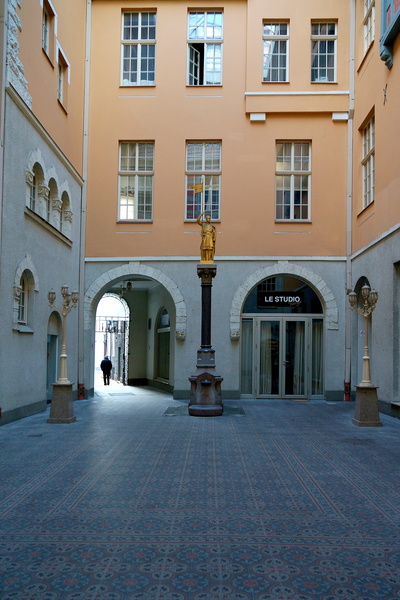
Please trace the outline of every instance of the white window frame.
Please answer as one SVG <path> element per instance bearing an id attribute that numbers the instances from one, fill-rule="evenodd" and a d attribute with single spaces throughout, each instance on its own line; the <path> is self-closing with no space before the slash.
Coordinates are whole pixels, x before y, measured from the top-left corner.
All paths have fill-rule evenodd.
<path id="1" fill-rule="evenodd" d="M 362 133 L 363 140 L 362 161 L 363 189 L 363 210 L 374 201 L 375 191 L 375 118 L 373 115 L 363 128 Z"/>
<path id="2" fill-rule="evenodd" d="M 266 83 L 285 83 L 289 81 L 289 21 L 283 21 L 278 22 L 271 21 L 264 21 L 263 26 L 263 74 L 262 81 Z M 272 77 L 274 73 L 278 74 L 277 78 Z M 281 32 L 286 27 L 286 33 Z M 284 78 L 280 77 L 284 71 Z"/>
<path id="3" fill-rule="evenodd" d="M 154 142 L 148 141 L 126 141 L 120 142 L 119 149 L 119 188 L 118 221 L 130 221 L 151 222 L 153 217 L 154 194 L 153 190 L 154 172 Z M 126 155 L 121 154 L 128 144 L 134 147 L 134 154 L 130 155 L 132 161 L 134 161 L 133 168 L 127 168 L 123 160 Z M 145 151 L 145 158 L 143 159 L 140 151 L 143 146 Z M 122 193 L 123 189 L 129 190 L 127 194 Z M 147 155 L 147 151 L 151 148 L 151 152 Z M 139 199 L 144 197 L 144 202 Z M 150 202 L 147 200 L 150 195 Z"/>
<path id="4" fill-rule="evenodd" d="M 122 16 L 121 47 L 121 86 L 155 86 L 156 37 L 156 11 L 123 11 Z M 129 15 L 132 20 L 133 15 L 137 15 L 137 36 L 133 35 L 131 30 L 136 26 L 125 24 L 125 18 Z M 145 14 L 148 20 L 154 17 L 154 25 L 143 23 Z M 146 37 L 146 31 L 149 36 L 154 27 L 154 37 L 150 37 Z M 153 69 L 149 68 L 153 62 Z M 129 64 L 129 69 L 124 67 Z M 136 68 L 131 67 L 136 63 Z M 149 55 L 153 52 L 153 56 Z"/>
<path id="5" fill-rule="evenodd" d="M 222 162 L 222 145 L 221 141 L 209 141 L 189 140 L 186 145 L 186 188 L 185 211 L 185 220 L 190 221 L 195 221 L 199 215 L 203 212 L 210 216 L 212 221 L 220 221 Z M 191 156 L 195 157 L 192 161 Z"/>
<path id="6" fill-rule="evenodd" d="M 311 142 L 303 140 L 295 141 L 279 140 L 276 143 L 275 198 L 275 221 L 311 222 Z M 280 145 L 290 145 L 290 155 L 286 154 L 278 155 L 278 150 Z M 304 191 L 307 195 L 307 203 L 301 202 Z M 295 154 L 295 150 L 300 145 L 301 154 Z M 308 150 L 307 154 L 302 153 L 306 146 Z M 306 207 L 306 217 L 301 207 Z M 304 178 L 306 178 L 306 186 L 303 188 Z M 284 157 L 290 159 L 285 162 Z M 282 161 L 278 159 L 282 156 Z"/>
<path id="7" fill-rule="evenodd" d="M 42 12 L 42 49 L 49 58 L 50 60 L 54 59 L 54 39 L 57 34 L 57 13 L 51 1 L 52 0 L 41 0 Z"/>
<path id="8" fill-rule="evenodd" d="M 337 79 L 337 22 L 333 21 L 317 21 L 311 23 L 311 83 L 336 83 Z M 323 32 L 323 28 L 328 28 L 334 25 L 334 33 Z M 328 51 L 326 47 L 329 44 L 333 44 L 333 53 Z M 333 55 L 333 65 L 328 65 L 329 57 Z M 318 31 L 314 31 L 317 27 Z M 315 67 L 315 62 L 317 63 Z"/>
<path id="9" fill-rule="evenodd" d="M 24 271 L 21 276 L 19 287 L 18 310 L 17 322 L 20 324 L 27 325 L 28 304 L 29 286 L 27 277 Z"/>
<path id="10" fill-rule="evenodd" d="M 57 40 L 57 62 L 58 66 L 57 79 L 57 98 L 60 103 L 64 107 L 66 107 L 68 94 L 67 93 L 70 82 L 70 65 L 68 60 L 60 45 Z"/>
<path id="11" fill-rule="evenodd" d="M 363 21 L 364 29 L 364 53 L 366 53 L 373 42 L 375 38 L 375 0 L 364 0 L 364 17 Z"/>
<path id="12" fill-rule="evenodd" d="M 217 86 L 222 85 L 223 41 L 223 20 L 224 16 L 223 11 L 219 10 L 193 11 L 188 12 L 187 67 L 187 86 Z M 220 23 L 218 23 L 217 15 L 220 17 Z"/>

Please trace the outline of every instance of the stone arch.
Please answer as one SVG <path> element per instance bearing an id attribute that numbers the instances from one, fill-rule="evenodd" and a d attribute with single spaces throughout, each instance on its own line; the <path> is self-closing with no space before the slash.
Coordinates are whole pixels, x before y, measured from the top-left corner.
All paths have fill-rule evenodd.
<path id="1" fill-rule="evenodd" d="M 280 261 L 268 267 L 262 267 L 249 276 L 236 292 L 232 301 L 230 316 L 230 335 L 232 340 L 237 340 L 240 336 L 240 325 L 242 306 L 249 292 L 261 281 L 269 277 L 280 275 L 291 275 L 303 280 L 314 288 L 323 303 L 325 310 L 325 325 L 327 329 L 338 330 L 338 307 L 333 293 L 321 277 L 309 269 L 305 267 L 290 263 L 287 261 Z"/>
<path id="2" fill-rule="evenodd" d="M 179 340 L 184 340 L 186 336 L 187 322 L 187 311 L 186 304 L 183 297 L 176 284 L 166 275 L 159 270 L 149 266 L 136 262 L 131 262 L 110 270 L 98 277 L 91 285 L 86 292 L 84 301 L 85 329 L 90 331 L 93 326 L 94 313 L 93 309 L 112 281 L 135 275 L 141 275 L 154 280 L 163 285 L 170 294 L 174 302 L 176 311 L 176 338 Z"/>
<path id="3" fill-rule="evenodd" d="M 44 176 L 45 176 L 46 170 L 45 166 L 45 162 L 42 156 L 41 150 L 37 148 L 36 150 L 31 151 L 28 157 L 27 163 L 26 167 L 28 171 L 33 171 L 33 168 L 36 163 L 40 164 L 42 168 Z"/>
<path id="4" fill-rule="evenodd" d="M 31 286 L 34 291 L 37 292 L 39 291 L 39 287 L 38 276 L 36 269 L 32 260 L 31 256 L 27 254 L 25 257 L 20 260 L 17 266 L 14 277 L 14 287 L 18 287 L 21 277 L 24 272 L 29 272 L 32 278 L 31 281 Z"/>

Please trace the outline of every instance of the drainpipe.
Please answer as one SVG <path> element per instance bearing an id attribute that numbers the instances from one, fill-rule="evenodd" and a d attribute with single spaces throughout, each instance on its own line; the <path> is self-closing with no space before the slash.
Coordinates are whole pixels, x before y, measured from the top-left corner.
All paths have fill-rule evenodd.
<path id="1" fill-rule="evenodd" d="M 81 194 L 81 218 L 80 241 L 80 255 L 79 278 L 80 301 L 78 305 L 79 309 L 78 358 L 78 399 L 84 399 L 85 395 L 85 369 L 84 354 L 85 332 L 84 325 L 85 304 L 84 300 L 85 292 L 85 246 L 86 224 L 87 185 L 88 163 L 88 139 L 89 117 L 90 74 L 91 21 L 92 0 L 87 0 L 86 7 L 86 30 L 85 53 L 85 70 L 84 103 L 83 138 L 83 146 L 82 169 L 83 184 Z"/>
<path id="2" fill-rule="evenodd" d="M 353 191 L 353 126 L 354 112 L 355 90 L 355 38 L 356 16 L 356 0 L 351 0 L 350 5 L 350 23 L 349 56 L 349 116 L 347 128 L 347 188 L 346 211 L 346 295 L 352 288 L 352 235 Z M 350 401 L 351 387 L 351 309 L 346 297 L 345 304 L 345 364 L 344 401 Z"/>
<path id="3" fill-rule="evenodd" d="M 3 210 L 3 202 L 4 182 L 3 178 L 4 170 L 4 154 L 5 132 L 5 91 L 7 80 L 7 69 L 6 64 L 8 29 L 7 25 L 8 17 L 8 0 L 0 0 L 0 87 L 0 172 L 0 266 L 2 261 L 3 227 L 3 220 L 2 216 Z M 0 268 L 0 286 L 1 284 L 1 274 L 3 269 Z"/>

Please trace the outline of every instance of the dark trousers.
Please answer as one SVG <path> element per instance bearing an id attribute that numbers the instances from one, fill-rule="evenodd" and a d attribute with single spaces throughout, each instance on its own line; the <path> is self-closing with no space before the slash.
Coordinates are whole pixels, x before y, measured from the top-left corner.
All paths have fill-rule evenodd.
<path id="1" fill-rule="evenodd" d="M 104 386 L 105 385 L 109 385 L 110 379 L 110 372 L 103 371 Z"/>

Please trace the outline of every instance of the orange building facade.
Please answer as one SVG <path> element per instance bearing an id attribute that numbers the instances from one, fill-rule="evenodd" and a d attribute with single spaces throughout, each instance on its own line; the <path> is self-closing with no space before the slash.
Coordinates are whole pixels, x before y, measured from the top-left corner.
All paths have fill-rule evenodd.
<path id="1" fill-rule="evenodd" d="M 131 356 L 128 370 L 130 382 L 145 381 L 173 390 L 176 398 L 186 398 L 200 337 L 200 286 L 195 269 L 199 258 L 200 230 L 196 219 L 204 211 L 216 226 L 216 277 L 213 285 L 212 336 L 225 397 L 343 398 L 345 330 L 346 230 L 348 177 L 350 10 L 349 2 L 308 2 L 299 6 L 291 2 L 232 1 L 188 4 L 180 1 L 139 2 L 92 1 L 89 147 L 86 255 L 86 280 L 89 291 L 85 334 L 90 341 L 95 305 L 104 292 L 116 291 L 130 280 L 133 290 L 124 296 L 133 313 L 140 307 L 140 315 L 131 319 Z M 170 333 L 168 355 L 160 358 L 159 319 L 162 310 L 168 311 Z"/>

